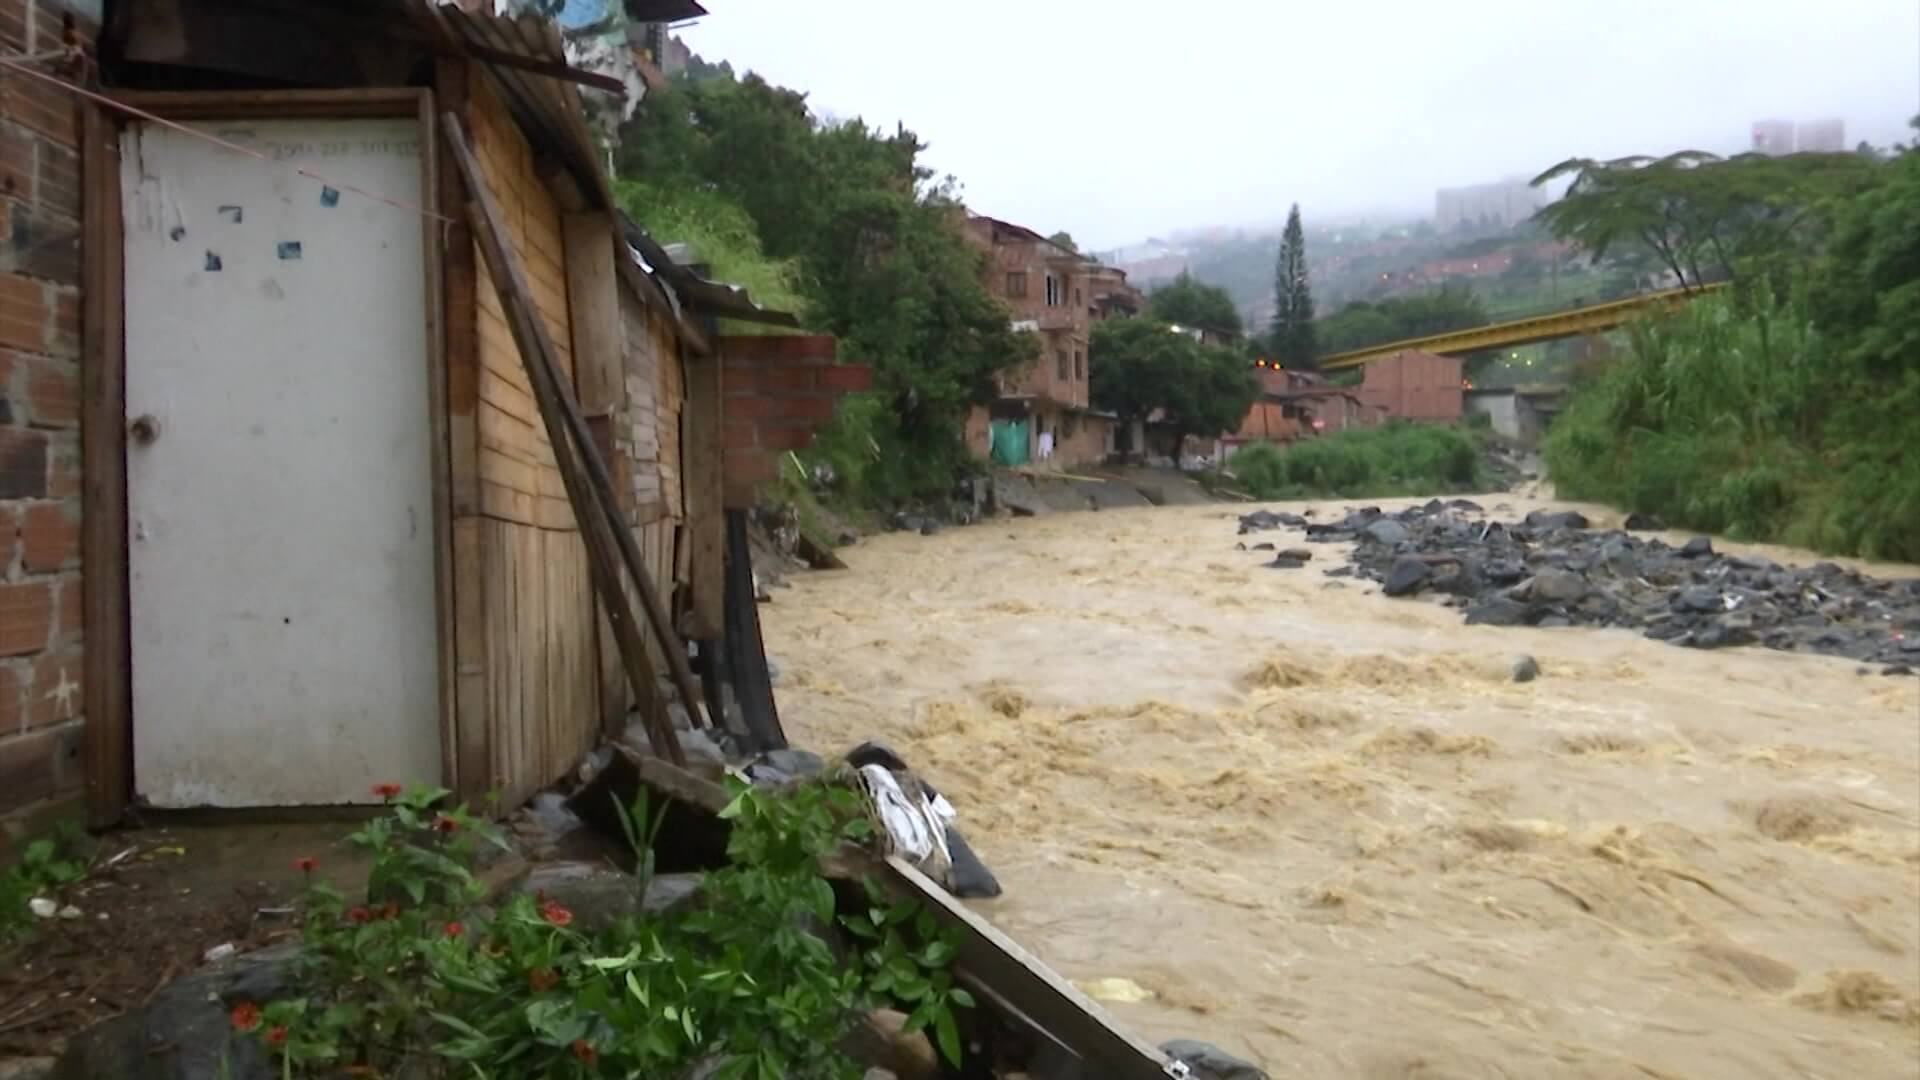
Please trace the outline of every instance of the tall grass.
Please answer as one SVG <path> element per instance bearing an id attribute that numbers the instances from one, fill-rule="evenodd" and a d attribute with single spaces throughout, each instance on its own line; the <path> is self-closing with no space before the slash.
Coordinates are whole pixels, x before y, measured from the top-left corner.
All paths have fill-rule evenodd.
<path id="1" fill-rule="evenodd" d="M 1830 552 L 1907 559 L 1920 558 L 1920 454 L 1909 450 L 1920 392 L 1911 376 L 1901 385 L 1858 379 L 1817 329 L 1798 290 L 1779 301 L 1763 287 L 1746 296 L 1698 299 L 1681 311 L 1633 325 L 1627 355 L 1579 386 L 1549 433 L 1544 453 L 1559 493 L 1656 515 L 1670 524 L 1752 540 L 1785 542 Z"/>
<path id="2" fill-rule="evenodd" d="M 1229 461 L 1229 467 L 1253 495 L 1265 499 L 1329 496 L 1377 497 L 1471 490 L 1482 484 L 1478 446 L 1472 436 L 1456 427 L 1426 424 L 1394 423 L 1376 428 L 1347 429 L 1331 435 L 1292 443 L 1284 448 L 1263 442 L 1240 448 Z"/>

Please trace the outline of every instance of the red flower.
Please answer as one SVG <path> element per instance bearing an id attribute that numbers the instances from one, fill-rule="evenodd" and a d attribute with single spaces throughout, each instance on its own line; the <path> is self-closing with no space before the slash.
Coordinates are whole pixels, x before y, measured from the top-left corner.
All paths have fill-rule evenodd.
<path id="1" fill-rule="evenodd" d="M 346 917 L 349 922 L 355 924 L 365 924 L 371 921 L 373 917 L 372 913 L 366 906 L 355 906 L 346 911 Z"/>
<path id="2" fill-rule="evenodd" d="M 559 981 L 558 973 L 550 968 L 537 968 L 528 972 L 527 979 L 530 987 L 536 992 L 543 992 L 553 988 Z"/>
<path id="3" fill-rule="evenodd" d="M 557 927 L 564 927 L 572 923 L 573 917 L 571 912 L 556 901 L 548 901 L 540 907 L 540 913 L 543 919 L 550 924 Z"/>
<path id="4" fill-rule="evenodd" d="M 264 1036 L 265 1043 L 270 1046 L 279 1046 L 285 1043 L 287 1036 L 287 1028 L 283 1025 L 269 1028 Z"/>
<path id="5" fill-rule="evenodd" d="M 294 860 L 294 867 L 304 873 L 310 874 L 317 868 L 317 858 L 310 856 L 304 856 Z"/>
<path id="6" fill-rule="evenodd" d="M 373 794 L 385 800 L 390 800 L 400 795 L 403 787 L 397 783 L 386 782 L 374 785 L 372 789 Z"/>
<path id="7" fill-rule="evenodd" d="M 389 901 L 383 905 L 380 910 L 379 915 L 382 920 L 391 920 L 397 917 L 399 913 L 399 905 L 395 902 Z"/>
<path id="8" fill-rule="evenodd" d="M 449 938 L 458 938 L 463 932 L 463 925 L 456 921 L 446 923 L 443 929 L 444 935 Z"/>
<path id="9" fill-rule="evenodd" d="M 571 1050 L 575 1057 L 584 1063 L 591 1064 L 597 1060 L 597 1052 L 594 1047 L 583 1039 L 577 1039 L 572 1043 Z"/>
<path id="10" fill-rule="evenodd" d="M 250 1002 L 241 1002 L 233 1007 L 230 1013 L 230 1022 L 233 1029 L 237 1031 L 246 1032 L 254 1030 L 259 1026 L 261 1018 L 260 1008 L 255 1004 Z"/>
<path id="11" fill-rule="evenodd" d="M 438 831 L 449 833 L 456 831 L 459 827 L 459 823 L 453 819 L 443 815 L 436 818 L 432 827 Z"/>

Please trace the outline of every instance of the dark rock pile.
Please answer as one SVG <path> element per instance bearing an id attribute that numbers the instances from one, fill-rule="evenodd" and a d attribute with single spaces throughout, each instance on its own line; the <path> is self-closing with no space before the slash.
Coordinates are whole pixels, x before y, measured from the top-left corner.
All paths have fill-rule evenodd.
<path id="1" fill-rule="evenodd" d="M 1502 625 L 1631 627 L 1653 638 L 1696 649 L 1755 644 L 1777 649 L 1841 656 L 1885 667 L 1887 674 L 1910 674 L 1920 662 L 1920 580 L 1880 580 L 1825 562 L 1806 567 L 1782 567 L 1763 557 L 1728 556 L 1715 552 L 1708 537 L 1696 537 L 1678 547 L 1623 531 L 1594 531 L 1577 511 L 1535 511 L 1520 522 L 1490 521 L 1473 501 L 1455 498 L 1390 514 L 1372 506 L 1351 511 L 1340 521 L 1317 523 L 1297 515 L 1259 511 L 1241 517 L 1241 534 L 1287 527 L 1303 531 L 1309 541 L 1354 543 L 1347 565 L 1326 573 L 1378 581 L 1387 595 L 1445 594 L 1447 605 L 1463 608 L 1469 624 Z M 1302 559 L 1276 559 L 1275 568 L 1299 568 Z"/>

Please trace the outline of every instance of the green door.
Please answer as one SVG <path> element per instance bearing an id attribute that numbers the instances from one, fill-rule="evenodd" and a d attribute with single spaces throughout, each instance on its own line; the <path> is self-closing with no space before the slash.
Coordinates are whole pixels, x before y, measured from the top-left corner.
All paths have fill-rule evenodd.
<path id="1" fill-rule="evenodd" d="M 997 463 L 1008 466 L 1018 466 L 1027 464 L 1029 460 L 1028 421 L 993 419 L 990 423 L 991 458 Z"/>

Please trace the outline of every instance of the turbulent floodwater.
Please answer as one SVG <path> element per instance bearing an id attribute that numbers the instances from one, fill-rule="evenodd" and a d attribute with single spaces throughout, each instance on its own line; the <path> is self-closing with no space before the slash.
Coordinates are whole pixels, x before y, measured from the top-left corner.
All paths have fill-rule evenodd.
<path id="1" fill-rule="evenodd" d="M 844 552 L 850 571 L 802 575 L 762 610 L 768 646 L 782 668 L 782 720 L 796 741 L 828 753 L 869 737 L 889 741 L 955 803 L 970 840 L 1007 889 L 978 909 L 1149 1039 L 1204 1037 L 1284 1077 L 1913 1078 L 1920 1070 L 1920 679 L 1857 676 L 1852 662 L 1747 649 L 1699 653 L 1612 631 L 1464 627 L 1457 612 L 1322 576 L 1344 549 L 1322 544 L 1306 570 L 1265 570 L 1265 553 L 1235 551 L 1236 507 L 1209 506 L 1063 515 L 868 540 Z M 1512 684 L 1508 659 L 1523 651 L 1539 659 L 1539 680 Z M 1802 552 L 1760 548 L 1782 564 L 1818 561 Z M 1544 503 L 1509 498 L 1512 517 Z M 1619 516 L 1580 506 L 1600 524 Z"/>

